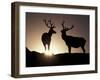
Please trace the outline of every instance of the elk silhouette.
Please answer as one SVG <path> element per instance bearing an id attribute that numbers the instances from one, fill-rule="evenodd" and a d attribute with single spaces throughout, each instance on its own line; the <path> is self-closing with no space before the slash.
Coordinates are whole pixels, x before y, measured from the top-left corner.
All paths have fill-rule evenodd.
<path id="1" fill-rule="evenodd" d="M 86 41 L 84 38 L 80 37 L 74 37 L 66 34 L 66 31 L 68 31 L 74 28 L 73 24 L 70 28 L 66 28 L 65 21 L 62 22 L 62 27 L 63 29 L 61 31 L 62 35 L 61 36 L 64 41 L 68 47 L 68 50 L 70 54 L 71 52 L 71 47 L 72 47 L 76 48 L 81 47 L 83 51 L 84 54 L 85 52 L 85 48 L 84 48 Z"/>
<path id="2" fill-rule="evenodd" d="M 50 48 L 50 46 L 52 34 L 55 34 L 57 32 L 53 30 L 55 27 L 56 26 L 52 23 L 51 19 L 49 20 L 43 19 L 45 20 L 43 20 L 45 24 L 49 29 L 49 31 L 42 34 L 42 38 L 41 39 L 43 44 L 45 48 L 46 51 L 46 45 L 48 45 L 48 51 Z"/>

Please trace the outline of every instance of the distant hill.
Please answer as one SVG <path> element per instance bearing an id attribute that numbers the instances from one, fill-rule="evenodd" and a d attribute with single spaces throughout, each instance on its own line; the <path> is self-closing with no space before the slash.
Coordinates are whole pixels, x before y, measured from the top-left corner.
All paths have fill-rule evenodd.
<path id="1" fill-rule="evenodd" d="M 26 67 L 34 67 L 39 66 L 37 67 L 42 66 L 52 66 L 67 65 L 76 65 L 85 64 L 89 64 L 90 60 L 89 62 L 89 53 L 84 53 L 86 54 L 82 53 L 71 53 L 73 54 L 65 53 L 57 54 L 50 57 L 45 56 L 43 53 L 41 53 L 34 51 L 30 51 L 27 47 L 26 49 Z"/>

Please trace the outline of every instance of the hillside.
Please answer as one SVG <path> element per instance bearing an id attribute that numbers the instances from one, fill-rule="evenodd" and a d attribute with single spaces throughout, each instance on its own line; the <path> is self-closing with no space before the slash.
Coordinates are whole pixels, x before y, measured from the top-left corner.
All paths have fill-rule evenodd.
<path id="1" fill-rule="evenodd" d="M 85 64 L 89 64 L 89 53 L 84 53 L 86 54 L 82 53 L 71 53 L 73 54 L 65 53 L 59 53 L 59 54 L 48 57 L 46 56 L 42 53 L 41 53 L 34 51 L 29 51 L 26 47 L 26 67 L 34 67 L 39 66 L 37 67 L 42 66 L 51 66 L 66 65 L 76 65 Z"/>

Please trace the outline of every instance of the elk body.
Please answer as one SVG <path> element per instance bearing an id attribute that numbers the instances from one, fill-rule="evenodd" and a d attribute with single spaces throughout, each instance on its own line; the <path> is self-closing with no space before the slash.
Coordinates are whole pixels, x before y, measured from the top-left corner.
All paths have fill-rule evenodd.
<path id="1" fill-rule="evenodd" d="M 50 21 L 52 20 L 44 20 L 45 25 L 49 28 L 49 31 L 42 34 L 42 38 L 41 39 L 45 49 L 46 51 L 46 44 L 48 47 L 48 51 L 50 48 L 50 46 L 52 34 L 55 34 L 57 32 L 53 30 L 55 27 L 55 25 Z"/>
<path id="2" fill-rule="evenodd" d="M 71 47 L 77 48 L 81 47 L 83 51 L 84 54 L 85 52 L 85 48 L 84 48 L 86 41 L 84 38 L 80 37 L 74 37 L 66 34 L 66 31 L 70 30 L 74 27 L 73 24 L 71 28 L 66 28 L 64 24 L 65 22 L 64 20 L 62 24 L 63 29 L 61 30 L 62 36 L 61 34 L 62 38 L 68 47 L 68 50 L 70 54 L 71 52 Z"/>

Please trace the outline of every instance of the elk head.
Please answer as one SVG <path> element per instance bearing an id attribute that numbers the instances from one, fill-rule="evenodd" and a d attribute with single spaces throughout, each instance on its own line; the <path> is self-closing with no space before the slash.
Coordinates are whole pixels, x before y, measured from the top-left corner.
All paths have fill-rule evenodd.
<path id="1" fill-rule="evenodd" d="M 66 28 L 65 21 L 62 22 L 62 27 L 63 29 L 61 31 L 62 33 L 70 30 L 75 27 L 73 25 L 69 28 Z"/>
<path id="2" fill-rule="evenodd" d="M 52 29 L 56 28 L 54 24 L 52 23 L 51 19 L 49 20 L 44 19 L 43 21 L 44 21 L 46 26 L 51 29 L 48 30 L 50 31 L 48 32 L 54 34 L 57 32 Z"/>

